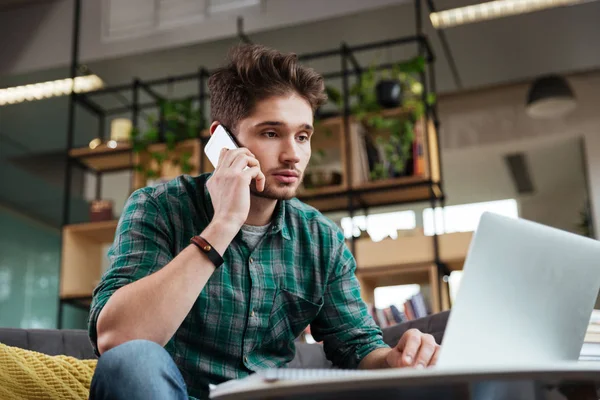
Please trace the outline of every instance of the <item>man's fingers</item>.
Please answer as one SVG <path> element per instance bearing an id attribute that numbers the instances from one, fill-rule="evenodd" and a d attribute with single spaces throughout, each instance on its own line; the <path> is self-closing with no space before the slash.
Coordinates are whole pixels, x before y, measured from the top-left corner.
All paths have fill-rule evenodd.
<path id="1" fill-rule="evenodd" d="M 219 167 L 230 167 L 233 163 L 236 158 L 241 155 L 244 154 L 248 156 L 254 157 L 254 155 L 246 148 L 233 149 L 229 149 L 223 148 L 221 152 L 218 164 Z"/>
<path id="2" fill-rule="evenodd" d="M 420 348 L 416 357 L 414 366 L 418 368 L 424 368 L 430 365 L 436 351 L 437 347 L 435 340 L 432 335 L 426 334 L 421 336 L 421 344 Z"/>
<path id="3" fill-rule="evenodd" d="M 431 366 L 436 365 L 439 357 L 441 346 L 437 344 L 436 345 L 436 349 L 434 354 L 431 360 L 429 365 Z"/>
<path id="4" fill-rule="evenodd" d="M 247 167 L 251 168 L 254 167 L 260 167 L 259 161 L 255 158 L 246 154 L 242 153 L 243 154 L 238 154 L 232 163 L 231 168 L 238 172 L 243 170 Z"/>
<path id="5" fill-rule="evenodd" d="M 402 352 L 402 366 L 411 366 L 413 365 L 419 350 L 421 346 L 421 334 L 419 331 L 411 329 L 404 334 L 398 346 Z"/>
<path id="6" fill-rule="evenodd" d="M 228 150 L 227 148 L 222 148 L 220 152 L 219 157 L 217 161 L 217 166 L 216 164 L 215 171 L 216 171 L 222 168 L 224 163 L 226 152 L 227 154 Z"/>
<path id="7" fill-rule="evenodd" d="M 265 182 L 265 177 L 264 175 L 258 166 L 253 167 L 249 168 L 243 172 L 250 180 L 254 179 L 256 182 L 256 186 L 258 191 L 262 191 L 264 190 Z"/>
<path id="8" fill-rule="evenodd" d="M 255 178 L 256 186 L 257 190 L 261 192 L 264 191 L 266 180 L 265 175 L 259 170 L 260 171 Z"/>

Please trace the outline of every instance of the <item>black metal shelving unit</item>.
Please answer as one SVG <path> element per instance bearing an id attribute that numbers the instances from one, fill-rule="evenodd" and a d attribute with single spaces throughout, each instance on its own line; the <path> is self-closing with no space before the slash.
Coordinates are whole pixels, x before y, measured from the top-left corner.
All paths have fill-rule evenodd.
<path id="1" fill-rule="evenodd" d="M 134 128 L 139 125 L 140 114 L 145 110 L 158 107 L 158 101 L 164 99 L 155 88 L 159 86 L 185 82 L 196 85 L 197 91 L 190 97 L 199 104 L 198 112 L 205 116 L 206 112 L 205 104 L 209 97 L 206 82 L 212 71 L 200 66 L 197 71 L 192 73 L 151 80 L 142 80 L 136 77 L 128 84 L 109 87 L 84 94 L 71 93 L 69 100 L 65 180 L 62 229 L 70 224 L 71 181 L 73 168 L 81 168 L 96 175 L 95 198 L 102 199 L 102 175 L 132 169 L 131 165 L 99 170 L 92 169 L 78 157 L 71 154 L 75 141 L 75 123 L 77 106 L 82 107 L 97 118 L 99 137 L 102 141 L 106 142 L 106 134 L 105 130 L 107 118 L 124 113 L 130 113 Z M 380 193 L 392 189 L 397 190 L 417 187 L 426 188 L 429 196 L 423 199 L 406 201 L 405 203 L 417 203 L 427 201 L 433 210 L 439 204 L 442 208 L 445 203 L 441 162 L 441 150 L 439 134 L 439 124 L 436 105 L 428 105 L 427 98 L 429 93 L 435 93 L 436 88 L 434 64 L 435 58 L 429 40 L 423 33 L 421 0 L 414 0 L 415 34 L 395 39 L 357 45 L 340 44 L 339 48 L 307 54 L 299 55 L 299 60 L 303 62 L 330 57 L 338 57 L 340 62 L 339 70 L 321 74 L 326 79 L 341 78 L 343 102 L 342 112 L 343 124 L 343 134 L 348 138 L 351 114 L 350 109 L 350 77 L 359 77 L 364 68 L 357 62 L 356 54 L 367 51 L 405 45 L 417 45 L 417 55 L 426 59 L 426 71 L 420 74 L 420 79 L 423 86 L 422 99 L 426 109 L 425 116 L 433 121 L 437 143 L 437 164 L 439 168 L 439 180 L 435 181 L 431 178 L 418 182 L 405 182 L 390 186 L 380 187 L 352 188 L 351 184 L 342 194 L 347 198 L 347 206 L 339 209 L 347 212 L 353 218 L 360 209 L 367 215 L 368 205 L 360 202 L 360 196 L 369 193 Z M 71 77 L 75 78 L 81 68 L 79 61 L 79 37 L 82 0 L 74 0 L 73 40 L 72 44 Z M 63 305 L 67 304 L 88 309 L 91 298 L 87 296 L 76 296 L 68 298 L 59 298 L 58 327 L 62 326 Z M 436 229 L 433 236 L 434 261 L 440 277 L 449 275 L 449 270 L 440 258 L 439 241 Z M 123 104 L 119 106 L 110 108 L 101 107 L 95 100 L 96 96 L 108 94 L 117 96 Z M 310 195 L 300 198 L 306 201 L 339 197 L 340 192 Z M 350 141 L 346 139 L 346 160 L 345 170 L 348 175 L 352 167 L 350 153 Z M 131 147 L 111 149 L 110 154 L 128 154 L 133 157 Z M 242 25 L 238 22 L 239 38 L 246 43 L 250 40 L 241 30 Z M 201 150 L 199 157 L 200 172 L 206 171 Z M 87 159 L 106 156 L 106 153 L 86 154 Z M 203 146 L 208 139 L 199 132 L 197 138 Z M 140 96 L 143 92 L 152 100 L 148 102 L 140 102 Z M 393 66 L 389 63 L 377 65 L 375 69 L 384 69 Z M 428 156 L 428 170 L 432 172 L 432 157 Z M 429 138 L 429 124 L 425 123 L 425 136 Z M 351 242 L 351 250 L 355 254 L 355 238 Z M 131 102 L 127 99 L 126 94 L 131 95 Z M 61 253 L 61 270 L 64 257 Z M 395 201 L 388 204 L 403 204 Z M 389 205 L 384 202 L 376 206 Z"/>

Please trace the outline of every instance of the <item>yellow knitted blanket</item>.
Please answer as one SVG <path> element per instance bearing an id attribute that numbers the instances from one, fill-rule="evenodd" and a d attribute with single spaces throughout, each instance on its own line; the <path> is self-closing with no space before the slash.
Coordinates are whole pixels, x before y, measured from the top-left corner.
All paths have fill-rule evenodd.
<path id="1" fill-rule="evenodd" d="M 38 400 L 88 399 L 91 380 L 98 360 L 79 360 L 75 358 L 66 356 L 50 356 L 40 353 L 9 346 L 0 343 L 0 400 Z"/>

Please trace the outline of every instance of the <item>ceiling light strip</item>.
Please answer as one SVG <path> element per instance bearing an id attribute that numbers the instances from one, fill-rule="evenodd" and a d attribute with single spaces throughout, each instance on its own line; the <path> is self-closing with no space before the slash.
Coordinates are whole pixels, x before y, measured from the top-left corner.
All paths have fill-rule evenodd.
<path id="1" fill-rule="evenodd" d="M 496 0 L 474 5 L 468 6 L 430 13 L 430 19 L 434 28 L 441 29 L 498 18 L 514 15 L 533 12 L 545 9 L 572 5 L 587 2 L 591 0 Z"/>
<path id="2" fill-rule="evenodd" d="M 40 100 L 53 97 L 68 95 L 73 91 L 76 93 L 82 93 L 97 90 L 104 86 L 104 82 L 96 75 L 89 75 L 85 76 L 77 77 L 76 76 L 74 86 L 71 78 L 13 87 L 0 89 L 0 106 L 8 104 L 15 104 L 29 101 Z"/>

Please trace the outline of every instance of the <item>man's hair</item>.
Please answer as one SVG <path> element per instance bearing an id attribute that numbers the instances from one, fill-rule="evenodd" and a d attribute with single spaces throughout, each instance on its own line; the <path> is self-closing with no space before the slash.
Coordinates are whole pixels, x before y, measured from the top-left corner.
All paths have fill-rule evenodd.
<path id="1" fill-rule="evenodd" d="M 228 64 L 216 70 L 208 80 L 208 86 L 210 91 L 211 115 L 213 121 L 218 121 L 227 127 L 234 129 L 240 120 L 251 114 L 257 102 L 272 96 L 285 95 L 295 93 L 307 100 L 313 112 L 328 99 L 324 91 L 324 81 L 321 75 L 312 69 L 299 64 L 295 53 L 284 53 L 259 45 L 238 45 L 230 50 Z"/>

